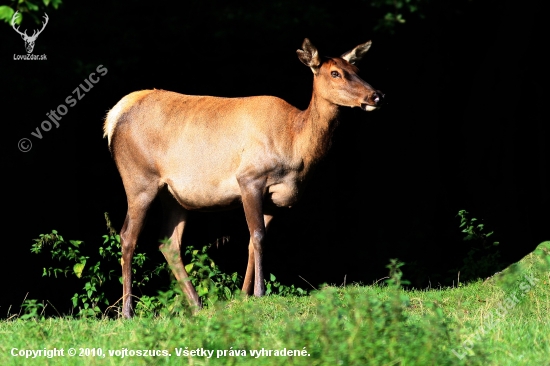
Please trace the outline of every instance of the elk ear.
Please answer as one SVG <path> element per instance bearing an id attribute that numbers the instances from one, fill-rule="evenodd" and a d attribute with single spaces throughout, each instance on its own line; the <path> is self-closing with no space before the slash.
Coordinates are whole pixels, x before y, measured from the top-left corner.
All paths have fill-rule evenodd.
<path id="1" fill-rule="evenodd" d="M 304 50 L 296 50 L 298 57 L 303 64 L 310 67 L 315 75 L 318 72 L 321 62 L 318 51 L 315 46 L 312 45 L 309 39 L 305 38 L 301 48 Z"/>
<path id="2" fill-rule="evenodd" d="M 372 42 L 368 40 L 368 42 L 359 45 L 353 49 L 341 55 L 341 58 L 347 61 L 352 64 L 355 64 L 355 62 L 360 61 L 371 46 Z"/>

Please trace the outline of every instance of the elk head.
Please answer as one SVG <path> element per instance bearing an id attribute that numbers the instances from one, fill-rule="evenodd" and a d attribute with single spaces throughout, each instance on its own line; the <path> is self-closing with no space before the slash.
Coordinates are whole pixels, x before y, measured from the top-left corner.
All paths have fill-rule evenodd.
<path id="1" fill-rule="evenodd" d="M 44 29 L 47 24 L 49 19 L 46 13 L 44 16 L 45 20 L 42 27 L 42 29 L 38 30 L 40 31 L 34 30 L 32 36 L 28 36 L 26 33 L 26 29 L 24 33 L 18 30 L 20 29 L 15 27 L 15 21 L 18 15 L 19 15 L 17 11 L 13 16 L 12 19 L 12 28 L 19 34 L 20 34 L 25 43 L 25 46 L 27 53 L 32 53 L 35 43 L 36 40 L 38 36 Z"/>
<path id="2" fill-rule="evenodd" d="M 359 107 L 366 111 L 371 111 L 380 107 L 384 97 L 383 93 L 373 88 L 358 76 L 358 69 L 354 64 L 361 59 L 371 46 L 371 41 L 359 45 L 353 49 L 345 53 L 339 57 L 329 57 L 321 59 L 317 50 L 307 38 L 303 41 L 302 50 L 297 50 L 298 56 L 301 62 L 310 67 L 314 74 L 314 85 L 315 93 L 330 102 L 340 106 L 355 107 Z"/>

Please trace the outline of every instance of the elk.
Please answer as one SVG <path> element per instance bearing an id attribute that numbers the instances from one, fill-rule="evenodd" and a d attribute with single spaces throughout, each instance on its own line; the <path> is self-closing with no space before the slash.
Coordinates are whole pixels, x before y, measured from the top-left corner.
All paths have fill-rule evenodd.
<path id="1" fill-rule="evenodd" d="M 362 58 L 371 45 L 370 41 L 360 45 L 338 57 L 322 58 L 307 37 L 297 52 L 300 61 L 311 69 L 314 75 L 312 97 L 307 109 L 301 110 L 274 96 L 257 96 L 238 98 L 184 95 L 164 90 L 142 90 L 126 95 L 108 112 L 104 125 L 104 137 L 108 137 L 108 145 L 122 179 L 128 202 L 127 214 L 121 231 L 123 290 L 123 316 L 129 318 L 133 316 L 131 280 L 131 264 L 137 239 L 151 203 L 158 196 L 162 203 L 165 216 L 161 236 L 170 238 L 159 246 L 192 308 L 199 309 L 201 304 L 182 262 L 180 251 L 182 236 L 190 211 L 226 209 L 243 206 L 250 235 L 248 261 L 242 291 L 249 295 L 261 296 L 265 294 L 262 254 L 267 229 L 277 208 L 294 205 L 303 186 L 313 169 L 328 150 L 341 107 L 359 107 L 368 112 L 380 107 L 385 94 L 374 89 L 357 75 L 358 69 L 354 64 Z"/>
<path id="2" fill-rule="evenodd" d="M 15 27 L 15 21 L 17 17 L 19 14 L 18 10 L 13 16 L 12 19 L 12 28 L 19 34 L 20 34 L 25 43 L 25 46 L 27 53 L 32 53 L 37 38 L 47 25 L 49 19 L 46 13 L 44 14 L 45 22 L 44 21 L 42 28 L 42 29 L 38 30 L 40 31 L 34 30 L 32 36 L 28 36 L 25 29 L 25 32 L 21 32 L 18 30 L 20 29 Z"/>

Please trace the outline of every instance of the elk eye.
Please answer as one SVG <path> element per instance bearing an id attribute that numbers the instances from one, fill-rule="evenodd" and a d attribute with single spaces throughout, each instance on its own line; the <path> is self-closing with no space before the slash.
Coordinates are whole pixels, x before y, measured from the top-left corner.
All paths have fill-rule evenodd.
<path id="1" fill-rule="evenodd" d="M 332 71 L 331 74 L 332 77 L 334 78 L 338 78 L 340 77 L 340 73 L 336 71 Z"/>

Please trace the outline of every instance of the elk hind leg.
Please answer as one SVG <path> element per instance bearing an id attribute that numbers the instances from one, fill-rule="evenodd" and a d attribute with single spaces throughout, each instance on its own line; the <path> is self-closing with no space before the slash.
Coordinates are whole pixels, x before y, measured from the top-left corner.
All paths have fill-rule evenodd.
<path id="1" fill-rule="evenodd" d="M 144 190 L 136 195 L 129 196 L 128 201 L 128 208 L 126 217 L 120 233 L 121 240 L 122 254 L 121 263 L 122 267 L 123 287 L 123 304 L 122 313 L 125 318 L 130 318 L 133 316 L 132 295 L 132 271 L 131 266 L 137 240 L 143 226 L 146 216 L 148 210 L 157 193 L 156 189 Z"/>
<path id="2" fill-rule="evenodd" d="M 164 220 L 161 238 L 169 238 L 169 241 L 162 243 L 159 247 L 170 267 L 183 292 L 185 293 L 188 301 L 195 312 L 202 307 L 197 293 L 191 282 L 188 274 L 184 267 L 181 255 L 181 245 L 184 228 L 187 221 L 188 211 L 181 206 L 166 190 L 161 193 L 161 200 L 163 205 L 164 215 Z"/>

